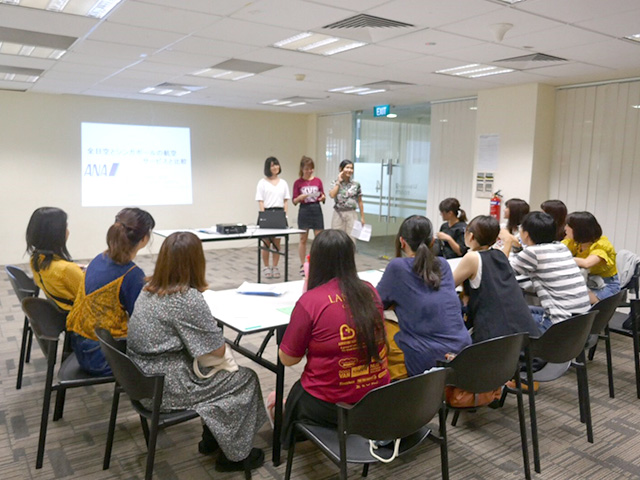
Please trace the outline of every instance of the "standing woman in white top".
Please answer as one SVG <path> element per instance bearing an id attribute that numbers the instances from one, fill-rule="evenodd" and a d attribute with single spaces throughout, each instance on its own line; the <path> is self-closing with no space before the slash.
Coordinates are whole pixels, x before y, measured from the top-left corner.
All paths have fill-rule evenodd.
<path id="1" fill-rule="evenodd" d="M 257 185 L 256 196 L 259 206 L 259 211 L 274 210 L 283 210 L 287 215 L 288 205 L 288 201 L 291 197 L 288 185 L 285 180 L 278 178 L 278 176 L 281 172 L 281 167 L 277 158 L 273 157 L 268 157 L 265 162 L 264 167 L 264 172 L 265 178 L 261 179 Z M 277 265 L 278 265 L 280 254 L 272 253 L 273 262 L 273 266 L 270 268 L 269 255 L 269 250 L 262 250 L 262 256 L 264 265 L 263 270 L 263 274 L 265 278 L 280 278 L 280 273 Z M 279 251 L 281 242 L 280 238 L 268 237 L 263 240 L 267 248 L 272 246 Z"/>

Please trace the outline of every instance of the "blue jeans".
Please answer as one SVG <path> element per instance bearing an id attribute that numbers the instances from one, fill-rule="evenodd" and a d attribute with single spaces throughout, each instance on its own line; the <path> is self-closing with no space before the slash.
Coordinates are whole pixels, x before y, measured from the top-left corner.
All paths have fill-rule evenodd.
<path id="1" fill-rule="evenodd" d="M 96 376 L 108 376 L 112 375 L 111 369 L 101 349 L 98 341 L 92 340 L 84 337 L 74 332 L 69 332 L 71 339 L 71 344 L 79 364 L 82 369 L 91 375 Z"/>
<path id="2" fill-rule="evenodd" d="M 549 317 L 545 315 L 544 309 L 542 307 L 529 305 L 529 307 L 532 315 L 539 329 L 541 334 L 545 332 L 553 323 Z"/>
<path id="3" fill-rule="evenodd" d="M 602 277 L 605 285 L 602 289 L 597 290 L 593 289 L 591 290 L 598 299 L 598 300 L 602 300 L 611 296 L 619 292 L 621 288 L 618 275 L 617 274 L 611 277 Z"/>

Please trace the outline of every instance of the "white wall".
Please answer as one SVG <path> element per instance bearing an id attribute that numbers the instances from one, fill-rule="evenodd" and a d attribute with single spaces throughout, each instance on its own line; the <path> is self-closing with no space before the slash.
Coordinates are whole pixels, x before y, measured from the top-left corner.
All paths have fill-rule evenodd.
<path id="1" fill-rule="evenodd" d="M 155 217 L 157 228 L 164 229 L 210 226 L 222 222 L 256 223 L 255 185 L 262 175 L 264 160 L 272 154 L 279 159 L 283 168 L 283 177 L 291 187 L 297 176 L 300 157 L 315 150 L 315 121 L 313 116 L 293 114 L 234 110 L 218 108 L 64 95 L 59 96 L 5 92 L 0 92 L 0 164 L 2 175 L 0 237 L 0 264 L 26 262 L 24 236 L 28 220 L 33 210 L 41 206 L 57 206 L 68 212 L 70 235 L 68 247 L 73 257 L 78 259 L 91 258 L 105 248 L 105 234 L 119 207 L 81 207 L 80 122 L 97 122 L 190 127 L 191 133 L 193 188 L 193 205 L 144 207 Z M 253 245 L 253 241 L 217 244 L 226 247 Z M 293 209 L 290 214 L 290 223 L 295 222 L 298 213 Z M 151 251 L 157 251 L 161 242 L 157 237 Z"/>
<path id="2" fill-rule="evenodd" d="M 501 190 L 505 200 L 515 197 L 528 201 L 536 210 L 542 201 L 548 198 L 548 175 L 553 135 L 553 87 L 539 84 L 528 84 L 482 91 L 478 95 L 477 112 L 476 139 L 481 135 L 497 134 L 499 138 L 498 166 L 495 172 L 494 190 Z M 474 193 L 471 216 L 489 213 L 489 200 L 476 198 Z M 476 149 L 476 162 L 478 153 Z"/>

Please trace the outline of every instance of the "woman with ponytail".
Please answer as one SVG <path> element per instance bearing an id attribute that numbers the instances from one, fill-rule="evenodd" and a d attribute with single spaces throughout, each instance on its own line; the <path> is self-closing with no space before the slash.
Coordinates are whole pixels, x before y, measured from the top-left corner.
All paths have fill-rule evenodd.
<path id="1" fill-rule="evenodd" d="M 447 353 L 457 353 L 472 342 L 462 319 L 460 302 L 456 293 L 451 270 L 446 260 L 433 254 L 431 247 L 433 243 L 433 226 L 427 217 L 415 215 L 404 220 L 396 237 L 396 258 L 390 261 L 377 287 L 385 309 L 394 309 L 397 317 L 397 323 L 391 320 L 386 321 L 387 335 L 389 346 L 388 362 L 392 380 L 421 373 L 435 366 L 438 360 L 444 360 Z"/>
<path id="2" fill-rule="evenodd" d="M 155 221 L 149 213 L 138 208 L 125 208 L 116 215 L 115 222 L 108 230 L 106 239 L 108 247 L 106 251 L 95 257 L 87 267 L 85 278 L 80 287 L 76 301 L 67 318 L 67 330 L 71 337 L 72 346 L 82 369 L 92 375 L 100 376 L 111 375 L 111 370 L 100 348 L 94 329 L 99 326 L 108 330 L 115 338 L 126 337 L 128 329 L 128 320 L 133 311 L 135 302 L 143 286 L 145 274 L 133 261 L 139 251 L 148 244 Z"/>
<path id="3" fill-rule="evenodd" d="M 54 301 L 59 308 L 65 311 L 69 311 L 74 302 L 77 293 L 83 278 L 83 273 L 81 267 L 72 261 L 66 246 L 66 241 L 69 234 L 67 219 L 67 214 L 61 209 L 54 207 L 42 207 L 35 210 L 30 219 L 26 232 L 27 252 L 31 255 L 30 264 L 35 283 L 45 294 L 49 298 Z"/>
<path id="4" fill-rule="evenodd" d="M 285 366 L 296 365 L 306 355 L 306 364 L 300 380 L 294 384 L 287 398 L 283 427 L 282 441 L 287 449 L 293 441 L 293 423 L 300 420 L 310 421 L 317 425 L 336 427 L 338 422 L 336 402 L 356 403 L 370 390 L 389 383 L 382 304 L 374 287 L 359 279 L 355 264 L 355 247 L 350 237 L 342 230 L 326 230 L 319 232 L 311 247 L 308 283 L 308 291 L 301 296 L 295 306 L 280 346 L 279 357 Z"/>
<path id="5" fill-rule="evenodd" d="M 437 234 L 438 246 L 439 255 L 448 259 L 462 257 L 466 253 L 467 249 L 465 244 L 464 235 L 467 219 L 465 211 L 461 209 L 459 201 L 455 198 L 447 198 L 439 203 L 439 210 L 442 218 L 445 222 L 441 225 L 440 230 Z"/>

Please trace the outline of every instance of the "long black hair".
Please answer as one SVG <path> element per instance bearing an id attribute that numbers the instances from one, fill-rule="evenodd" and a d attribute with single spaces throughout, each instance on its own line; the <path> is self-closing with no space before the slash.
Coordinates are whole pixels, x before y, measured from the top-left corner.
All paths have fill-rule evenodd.
<path id="1" fill-rule="evenodd" d="M 346 233 L 340 230 L 323 230 L 315 237 L 310 252 L 310 259 L 308 285 L 309 290 L 322 285 L 337 277 L 340 290 L 343 295 L 348 318 L 352 319 L 358 343 L 366 352 L 368 360 L 382 361 L 378 351 L 380 344 L 385 342 L 385 336 L 382 316 L 379 310 L 380 306 L 372 289 L 359 279 L 355 263 L 355 248 L 352 240 Z"/>
<path id="2" fill-rule="evenodd" d="M 511 234 L 515 234 L 525 215 L 529 213 L 530 209 L 529 204 L 525 201 L 521 199 L 517 198 L 512 198 L 506 201 L 505 205 L 509 210 L 509 216 L 507 225 L 507 229 Z"/>
<path id="3" fill-rule="evenodd" d="M 413 266 L 414 273 L 423 279 L 426 284 L 435 290 L 438 290 L 442 279 L 442 273 L 439 262 L 429 247 L 433 239 L 433 229 L 431 221 L 426 217 L 418 215 L 413 215 L 404 220 L 398 232 L 396 239 L 396 257 L 401 257 L 402 251 L 400 237 L 407 243 L 415 254 Z"/>
<path id="4" fill-rule="evenodd" d="M 71 257 L 66 247 L 67 215 L 62 209 L 54 207 L 40 207 L 33 212 L 27 227 L 26 234 L 27 251 L 31 256 L 32 265 L 35 271 L 46 270 L 50 265 L 55 255 L 66 261 L 71 261 Z"/>

